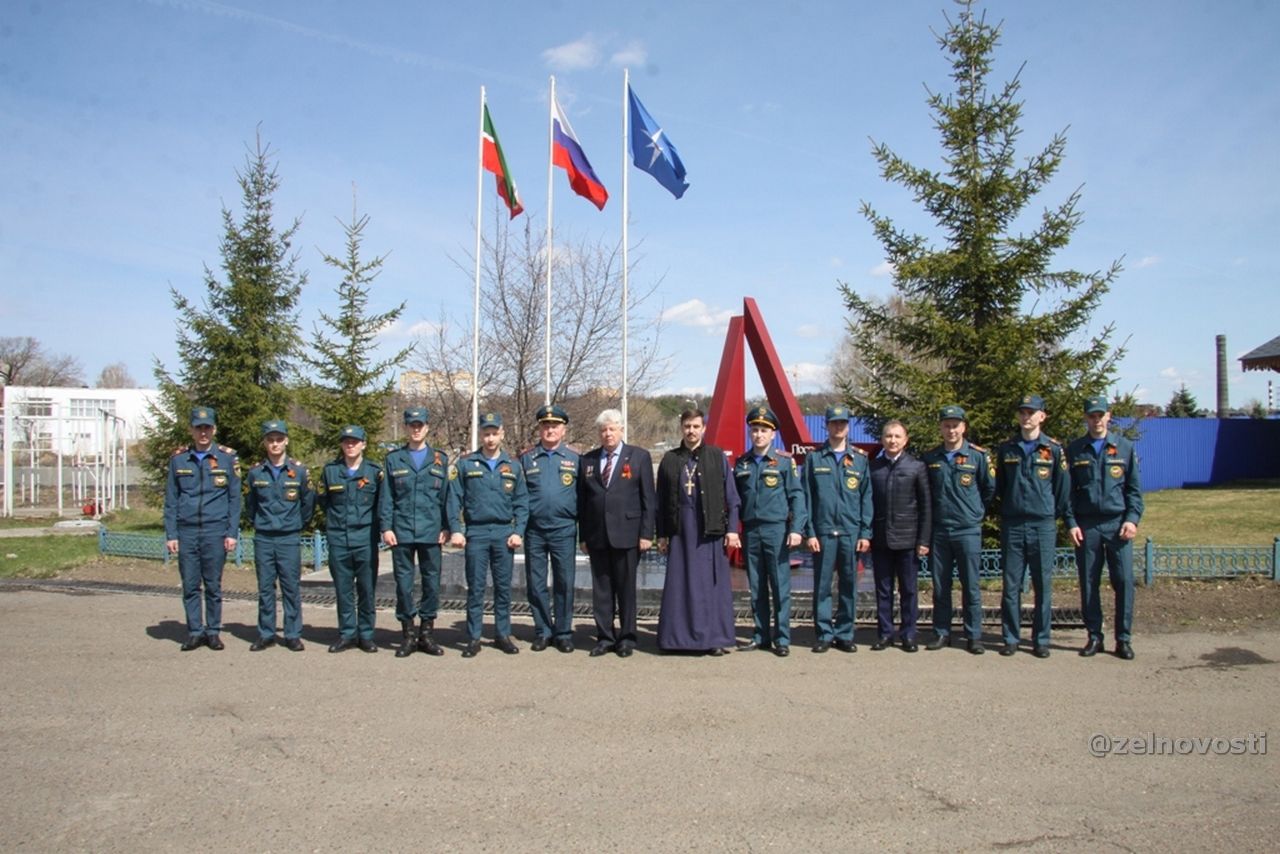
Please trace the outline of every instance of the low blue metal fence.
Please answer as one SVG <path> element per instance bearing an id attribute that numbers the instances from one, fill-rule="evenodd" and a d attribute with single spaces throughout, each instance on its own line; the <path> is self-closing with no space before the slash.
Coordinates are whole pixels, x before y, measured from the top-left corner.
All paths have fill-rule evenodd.
<path id="1" fill-rule="evenodd" d="M 1134 549 L 1134 571 L 1148 586 L 1157 576 L 1179 578 L 1222 578 L 1246 575 L 1265 575 L 1280 583 L 1280 537 L 1276 537 L 1270 546 L 1160 546 L 1148 538 L 1143 547 Z M 169 561 L 163 535 L 109 531 L 105 526 L 98 531 L 100 554 Z M 302 537 L 302 559 L 304 565 L 319 569 L 327 562 L 327 549 L 324 534 L 316 533 Z M 1053 577 L 1075 578 L 1076 570 L 1073 549 L 1061 548 L 1055 552 Z M 982 551 L 980 573 L 982 578 L 1000 578 L 1002 573 L 999 549 L 987 549 Z M 253 563 L 253 537 L 239 539 L 234 556 L 236 565 Z M 921 561 L 920 576 L 929 579 L 928 558 Z M 651 561 L 661 561 L 655 553 L 645 557 Z"/>

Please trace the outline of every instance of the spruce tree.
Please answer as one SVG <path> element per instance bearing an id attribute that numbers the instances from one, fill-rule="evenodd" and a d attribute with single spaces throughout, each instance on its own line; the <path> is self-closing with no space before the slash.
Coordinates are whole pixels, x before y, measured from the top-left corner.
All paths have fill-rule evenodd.
<path id="1" fill-rule="evenodd" d="M 881 142 L 872 144 L 883 178 L 907 189 L 935 223 L 936 237 L 904 230 L 864 202 L 862 208 L 893 267 L 893 286 L 903 305 L 862 295 L 843 282 L 840 286 L 850 312 L 849 332 L 864 367 L 858 382 L 843 381 L 841 390 L 854 413 L 876 429 L 891 417 L 905 421 L 916 443 L 927 446 L 937 441 L 936 415 L 940 406 L 957 402 L 968 411 L 971 437 L 986 443 L 998 442 L 1013 429 L 1014 413 L 1023 393 L 1044 395 L 1049 416 L 1045 431 L 1064 439 L 1080 431 L 1083 397 L 1108 391 L 1124 349 L 1111 346 L 1111 324 L 1090 336 L 1089 320 L 1121 268 L 1118 261 L 1102 272 L 1053 269 L 1053 254 L 1064 247 L 1081 221 L 1078 190 L 1032 219 L 1025 214 L 1034 198 L 1050 182 L 1062 163 L 1067 139 L 1061 132 L 1023 161 L 1017 155 L 1022 107 L 1018 77 L 989 89 L 988 76 L 1000 32 L 965 2 L 938 41 L 951 63 L 954 93 L 929 93 L 927 102 L 941 139 L 942 167 L 935 169 L 908 163 Z"/>
<path id="2" fill-rule="evenodd" d="M 177 314 L 177 341 L 180 364 L 176 377 L 157 361 L 154 372 L 162 402 L 155 413 L 156 423 L 147 436 L 147 459 L 152 476 L 163 477 L 164 464 L 175 449 L 189 442 L 188 417 L 192 405 L 208 405 L 217 409 L 217 443 L 234 448 L 246 464 L 259 456 L 261 421 L 289 416 L 294 396 L 288 384 L 300 350 L 297 303 L 307 274 L 297 268 L 298 255 L 291 249 L 300 219 L 279 230 L 274 219 L 273 198 L 280 185 L 272 151 L 258 136 L 237 176 L 242 195 L 239 217 L 223 206 L 223 234 L 220 247 L 222 279 L 205 265 L 203 302 L 198 303 L 171 287 L 171 294 Z"/>
<path id="3" fill-rule="evenodd" d="M 378 334 L 402 316 L 406 303 L 381 313 L 371 315 L 368 309 L 370 286 L 382 269 L 386 256 L 378 256 L 366 261 L 361 258 L 361 246 L 369 217 L 359 215 L 353 202 L 351 222 L 342 224 L 346 239 L 345 253 L 341 256 L 322 253 L 323 261 L 341 275 L 341 282 L 335 287 L 339 308 L 337 315 L 321 312 L 321 322 L 315 325 L 311 352 L 303 357 L 318 379 L 304 389 L 305 404 L 316 418 L 315 442 L 322 452 L 336 447 L 338 433 L 347 424 L 360 425 L 366 429 L 370 454 L 377 457 L 377 441 L 384 431 L 385 414 L 394 394 L 392 369 L 402 363 L 414 349 L 412 345 L 381 361 L 374 361 Z"/>
<path id="4" fill-rule="evenodd" d="M 1166 407 L 1165 416 L 1173 418 L 1191 418 L 1202 417 L 1197 400 L 1183 383 L 1179 389 L 1175 391 Z"/>

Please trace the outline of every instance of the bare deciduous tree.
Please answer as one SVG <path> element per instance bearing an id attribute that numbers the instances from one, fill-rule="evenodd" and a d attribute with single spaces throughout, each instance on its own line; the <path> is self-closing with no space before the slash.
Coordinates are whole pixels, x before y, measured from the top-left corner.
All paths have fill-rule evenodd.
<path id="1" fill-rule="evenodd" d="M 483 245 L 479 374 L 480 407 L 502 412 L 510 446 L 522 446 L 531 440 L 535 427 L 534 415 L 545 399 L 546 249 L 543 233 L 527 220 L 517 232 L 501 224 Z M 620 248 L 588 239 L 565 238 L 555 248 L 552 303 L 551 399 L 566 408 L 571 418 L 571 441 L 591 442 L 595 437 L 590 422 L 600 409 L 621 403 L 622 277 Z M 462 404 L 460 433 L 452 420 L 445 428 L 451 437 L 469 438 L 471 345 L 471 324 L 456 324 L 443 317 L 429 340 L 419 341 L 419 366 L 425 373 L 442 417 L 451 417 Z M 664 376 L 668 366 L 657 350 L 662 326 L 656 314 L 642 311 L 657 289 L 657 281 L 637 286 L 632 274 L 629 292 L 629 394 L 642 395 Z M 457 265 L 470 276 L 474 270 L 474 258 Z M 432 433 L 440 438 L 442 423 Z"/>
<path id="2" fill-rule="evenodd" d="M 95 384 L 96 388 L 113 389 L 134 388 L 137 384 L 124 362 L 115 362 L 104 367 L 100 373 Z"/>
<path id="3" fill-rule="evenodd" d="M 45 387 L 68 386 L 84 386 L 83 369 L 76 357 L 47 353 L 37 338 L 22 336 L 18 337 L 0 337 L 0 363 L 9 364 L 7 384 Z"/>

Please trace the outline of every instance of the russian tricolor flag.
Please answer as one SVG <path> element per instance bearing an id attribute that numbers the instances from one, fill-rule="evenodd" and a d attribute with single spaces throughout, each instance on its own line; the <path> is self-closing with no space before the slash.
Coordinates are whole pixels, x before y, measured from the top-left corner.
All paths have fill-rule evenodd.
<path id="1" fill-rule="evenodd" d="M 598 209 L 603 210 L 608 197 L 607 191 L 594 172 L 557 100 L 553 95 L 551 104 L 552 112 L 552 162 L 567 172 L 571 187 L 575 192 L 591 201 Z"/>

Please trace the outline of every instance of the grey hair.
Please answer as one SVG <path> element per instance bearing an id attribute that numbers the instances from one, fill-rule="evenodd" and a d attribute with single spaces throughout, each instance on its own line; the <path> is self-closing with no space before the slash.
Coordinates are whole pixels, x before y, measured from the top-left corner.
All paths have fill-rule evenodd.
<path id="1" fill-rule="evenodd" d="M 602 427 L 608 424 L 615 424 L 621 427 L 623 422 L 623 417 L 621 411 L 617 409 L 605 409 L 596 418 L 595 423 L 597 427 Z"/>

